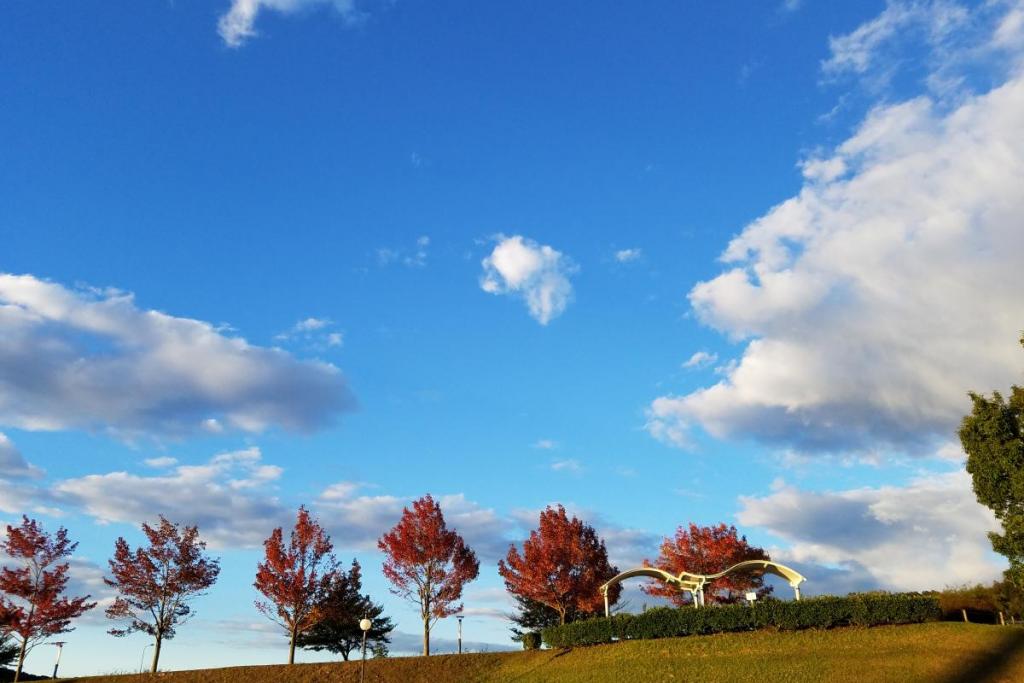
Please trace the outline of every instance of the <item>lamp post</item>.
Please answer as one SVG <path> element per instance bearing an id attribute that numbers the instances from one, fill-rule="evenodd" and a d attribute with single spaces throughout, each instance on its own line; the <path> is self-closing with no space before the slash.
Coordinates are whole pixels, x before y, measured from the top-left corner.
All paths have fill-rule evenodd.
<path id="1" fill-rule="evenodd" d="M 139 668 L 140 673 L 144 673 L 144 661 L 146 650 L 151 647 L 153 647 L 153 643 L 148 643 L 150 644 L 145 645 L 141 652 L 140 659 L 140 670 Z"/>
<path id="2" fill-rule="evenodd" d="M 50 644 L 53 645 L 57 648 L 56 657 L 52 678 L 55 679 L 57 678 L 58 669 L 60 662 L 63 646 L 67 644 L 66 641 L 57 641 Z"/>
<path id="3" fill-rule="evenodd" d="M 372 621 L 368 618 L 363 618 L 359 623 L 360 628 L 362 631 L 362 651 L 360 673 L 360 683 L 363 682 L 364 677 L 366 654 L 366 640 L 368 632 L 372 626 Z"/>
<path id="4" fill-rule="evenodd" d="M 464 615 L 459 614 L 461 615 L 457 615 L 458 627 L 458 654 L 462 655 L 462 627 Z"/>

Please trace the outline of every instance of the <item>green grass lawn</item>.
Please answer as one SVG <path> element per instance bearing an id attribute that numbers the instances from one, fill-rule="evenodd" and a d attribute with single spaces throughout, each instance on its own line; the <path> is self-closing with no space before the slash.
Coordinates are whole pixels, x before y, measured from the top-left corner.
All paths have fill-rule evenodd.
<path id="1" fill-rule="evenodd" d="M 397 658 L 367 661 L 365 681 L 376 683 L 461 683 L 473 681 L 515 683 L 647 683 L 667 681 L 706 682 L 776 682 L 825 681 L 841 683 L 932 681 L 947 683 L 982 683 L 986 681 L 1024 681 L 1024 628 L 951 623 L 935 623 L 919 625 L 778 633 L 767 631 L 627 642 L 561 651 L 538 651 Z M 253 680 L 286 683 L 358 682 L 359 662 L 284 666 L 239 667 L 160 674 L 157 678 L 168 683 L 246 683 Z M 69 679 L 87 683 L 127 683 L 150 678 L 136 675 Z"/>

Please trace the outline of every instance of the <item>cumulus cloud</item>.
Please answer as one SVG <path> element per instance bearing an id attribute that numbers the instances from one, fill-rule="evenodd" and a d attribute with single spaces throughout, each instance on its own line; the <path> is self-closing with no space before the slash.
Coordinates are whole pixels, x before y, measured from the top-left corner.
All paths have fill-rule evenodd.
<path id="1" fill-rule="evenodd" d="M 1024 191 L 1024 77 L 1020 73 L 987 93 L 968 97 L 947 111 L 926 97 L 875 108 L 825 163 L 809 174 L 799 194 L 768 211 L 730 242 L 721 259 L 731 266 L 716 278 L 695 285 L 688 298 L 701 321 L 746 344 L 741 358 L 718 383 L 682 396 L 661 396 L 650 405 L 648 428 L 654 436 L 682 447 L 689 443 L 689 429 L 698 425 L 716 437 L 743 437 L 804 452 L 868 452 L 891 449 L 920 454 L 950 435 L 969 406 L 965 393 L 1003 388 L 1022 377 L 1024 361 L 1018 342 L 1024 322 L 1024 302 L 1013 285 L 1024 270 Z"/>
<path id="2" fill-rule="evenodd" d="M 355 0 L 232 0 L 230 8 L 218 21 L 218 33 L 229 47 L 238 48 L 249 39 L 259 35 L 254 26 L 257 16 L 266 9 L 286 14 L 291 14 L 303 10 L 324 7 L 332 9 L 347 23 L 356 23 L 362 17 L 356 6 Z"/>
<path id="3" fill-rule="evenodd" d="M 490 255 L 481 261 L 484 271 L 480 281 L 481 289 L 492 294 L 507 294 L 524 298 L 531 316 L 543 325 L 562 314 L 572 299 L 573 289 L 569 277 L 578 271 L 574 263 L 560 252 L 547 245 L 541 245 L 520 235 L 509 237 L 501 236 Z"/>
<path id="4" fill-rule="evenodd" d="M 4 433 L 0 432 L 0 477 L 17 478 L 38 478 L 44 475 L 44 471 L 28 462 L 10 439 Z"/>
<path id="5" fill-rule="evenodd" d="M 964 470 L 921 477 L 904 486 L 888 486 L 816 493 L 782 485 L 765 497 L 742 497 L 738 521 L 749 527 L 761 527 L 790 543 L 789 548 L 772 556 L 818 573 L 816 577 L 850 589 L 871 586 L 894 590 L 920 590 L 996 579 L 1004 566 L 992 555 L 986 534 L 999 526 L 990 510 L 978 504 L 972 492 L 970 478 Z"/>
<path id="6" fill-rule="evenodd" d="M 354 407 L 354 399 L 337 367 L 326 363 L 298 360 L 282 350 L 251 345 L 239 337 L 231 337 L 209 323 L 137 308 L 132 295 L 114 291 L 74 290 L 30 276 L 0 275 L 0 423 L 31 430 L 102 429 L 125 436 L 177 436 L 226 428 L 254 433 L 275 426 L 296 431 L 310 431 L 332 424 L 340 414 Z"/>
<path id="7" fill-rule="evenodd" d="M 274 527 L 290 523 L 293 513 L 264 487 L 281 475 L 281 468 L 264 464 L 258 447 L 243 450 L 221 453 L 202 465 L 179 465 L 172 472 L 155 476 L 144 476 L 123 472 L 90 475 L 56 482 L 52 488 L 54 497 L 66 505 L 77 507 L 101 523 L 124 523 L 136 525 L 144 521 L 153 522 L 160 513 L 175 522 L 198 526 L 202 536 L 214 548 L 255 548 L 266 539 Z"/>

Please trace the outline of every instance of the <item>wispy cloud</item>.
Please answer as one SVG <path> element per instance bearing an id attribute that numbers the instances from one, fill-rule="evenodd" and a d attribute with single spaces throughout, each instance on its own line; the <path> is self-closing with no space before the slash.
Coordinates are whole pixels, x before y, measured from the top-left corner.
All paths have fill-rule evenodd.
<path id="1" fill-rule="evenodd" d="M 218 32 L 228 47 L 238 48 L 250 39 L 258 35 L 255 25 L 257 17 L 266 10 L 279 12 L 283 14 L 293 14 L 300 11 L 318 8 L 326 8 L 332 10 L 346 23 L 355 24 L 364 16 L 357 9 L 355 0 L 232 0 L 230 8 L 218 21 Z"/>
<path id="2" fill-rule="evenodd" d="M 683 368 L 690 369 L 697 369 L 707 367 L 714 364 L 718 361 L 718 357 L 717 353 L 709 352 L 701 350 L 696 352 L 686 361 L 682 365 Z"/>
<path id="3" fill-rule="evenodd" d="M 628 263 L 638 261 L 642 256 L 642 249 L 638 248 L 628 248 L 615 251 L 614 256 L 615 260 L 620 263 Z"/>

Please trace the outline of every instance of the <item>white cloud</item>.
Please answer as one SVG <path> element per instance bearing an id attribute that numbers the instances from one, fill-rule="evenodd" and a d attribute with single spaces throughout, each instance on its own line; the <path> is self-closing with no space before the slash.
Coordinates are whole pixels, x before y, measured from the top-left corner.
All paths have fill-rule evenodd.
<path id="1" fill-rule="evenodd" d="M 884 48 L 888 47 L 897 40 L 906 41 L 908 32 L 920 32 L 927 43 L 933 46 L 940 45 L 969 20 L 969 11 L 958 3 L 939 0 L 928 2 L 891 0 L 878 16 L 856 28 L 852 33 L 830 38 L 830 57 L 822 63 L 822 72 L 831 75 L 849 71 L 861 75 L 885 57 Z"/>
<path id="2" fill-rule="evenodd" d="M 429 236 L 423 235 L 416 239 L 414 246 L 408 250 L 399 248 L 381 247 L 376 250 L 378 266 L 385 267 L 397 262 L 408 268 L 423 268 L 427 266 L 431 240 Z"/>
<path id="3" fill-rule="evenodd" d="M 1024 302 L 1013 285 L 1024 271 L 1024 191 L 1024 77 L 1019 74 L 986 94 L 968 97 L 947 112 L 925 97 L 874 109 L 852 137 L 839 146 L 829 162 L 846 169 L 843 176 L 815 174 L 794 197 L 773 208 L 732 240 L 721 259 L 733 266 L 714 279 L 695 285 L 689 298 L 701 321 L 734 338 L 749 340 L 740 359 L 718 383 L 682 396 L 661 396 L 650 405 L 648 429 L 654 436 L 683 447 L 689 443 L 688 430 L 698 425 L 716 437 L 745 437 L 806 452 L 873 451 L 886 448 L 920 453 L 949 438 L 969 406 L 967 390 L 991 391 L 1021 379 L 1024 360 L 1018 341 L 1024 322 Z"/>
<path id="4" fill-rule="evenodd" d="M 30 276 L 0 275 L 0 423 L 31 430 L 102 429 L 128 437 L 192 434 L 215 426 L 255 433 L 273 426 L 306 432 L 332 424 L 339 414 L 353 408 L 354 400 L 340 371 L 330 363 L 299 361 L 282 350 L 254 346 L 237 337 L 229 337 L 209 323 L 138 308 L 130 294 L 108 290 L 102 292 L 74 290 Z"/>
<path id="5" fill-rule="evenodd" d="M 275 340 L 283 342 L 299 341 L 310 347 L 321 350 L 331 347 L 339 347 L 343 345 L 344 333 L 339 331 L 331 331 L 330 328 L 334 326 L 334 322 L 328 318 L 310 317 L 299 321 L 286 331 L 276 335 Z"/>
<path id="6" fill-rule="evenodd" d="M 894 590 L 940 589 L 946 586 L 988 581 L 997 578 L 1003 567 L 991 552 L 986 533 L 999 527 L 991 511 L 977 503 L 966 471 L 919 477 L 907 485 L 828 492 L 805 491 L 784 485 L 765 497 L 742 497 L 738 520 L 747 527 L 761 527 L 791 544 L 781 552 L 772 552 L 775 559 L 797 563 L 798 567 L 819 565 L 840 571 L 832 579 L 842 579 L 842 573 L 852 573 L 859 584 Z"/>
<path id="7" fill-rule="evenodd" d="M 615 252 L 614 257 L 617 262 L 622 263 L 627 263 L 636 261 L 640 259 L 642 255 L 642 250 L 639 248 L 627 248 Z"/>
<path id="8" fill-rule="evenodd" d="M 566 459 L 551 463 L 550 469 L 557 472 L 565 472 L 574 474 L 578 474 L 583 471 L 583 467 L 579 460 L 573 459 Z"/>
<path id="9" fill-rule="evenodd" d="M 544 325 L 563 313 L 573 297 L 573 289 L 569 277 L 578 270 L 571 260 L 553 248 L 516 235 L 511 237 L 499 236 L 499 241 L 489 256 L 482 260 L 484 272 L 479 283 L 484 291 L 494 294 L 509 294 L 522 297 L 525 301 L 531 316 Z"/>
<path id="10" fill-rule="evenodd" d="M 535 448 L 545 450 L 553 450 L 558 448 L 558 442 L 551 439 L 540 439 L 532 445 Z"/>
<path id="11" fill-rule="evenodd" d="M 256 547 L 266 539 L 274 527 L 289 523 L 291 512 L 264 489 L 263 485 L 279 477 L 282 469 L 262 464 L 259 448 L 219 454 L 203 465 L 179 465 L 171 473 L 154 476 L 143 476 L 122 472 L 91 475 L 56 482 L 52 488 L 55 498 L 63 503 L 80 508 L 101 523 L 124 523 L 136 525 L 144 521 L 152 522 L 160 514 L 177 523 L 198 525 L 202 537 L 216 548 Z"/>
<path id="12" fill-rule="evenodd" d="M 11 440 L 4 433 L 0 432 L 0 477 L 19 478 L 39 478 L 45 473 L 39 468 L 29 463 Z"/>
<path id="13" fill-rule="evenodd" d="M 361 550 L 376 550 L 378 539 L 399 521 L 403 509 L 411 504 L 413 497 L 400 497 L 392 495 L 367 495 L 358 493 L 365 485 L 353 482 L 338 482 L 327 487 L 316 500 L 316 507 L 322 514 L 322 520 L 339 546 Z M 433 496 L 441 508 L 448 526 L 458 531 L 482 561 L 495 561 L 499 557 L 503 557 L 508 543 L 506 536 L 512 524 L 491 509 L 483 507 L 460 494 Z"/>
<path id="14" fill-rule="evenodd" d="M 158 469 L 162 469 L 174 466 L 179 462 L 176 458 L 168 456 L 161 456 L 159 457 L 149 458 L 144 460 L 144 462 L 147 466 Z"/>
<path id="15" fill-rule="evenodd" d="M 697 351 L 683 364 L 683 368 L 690 369 L 695 369 L 707 367 L 717 362 L 718 358 L 717 353 L 702 351 Z"/>
<path id="16" fill-rule="evenodd" d="M 322 6 L 332 8 L 345 22 L 354 23 L 362 17 L 356 8 L 354 0 L 232 0 L 230 8 L 218 21 L 218 33 L 229 47 L 240 47 L 249 39 L 258 35 L 254 25 L 257 17 L 263 10 L 271 10 L 287 14 Z"/>

